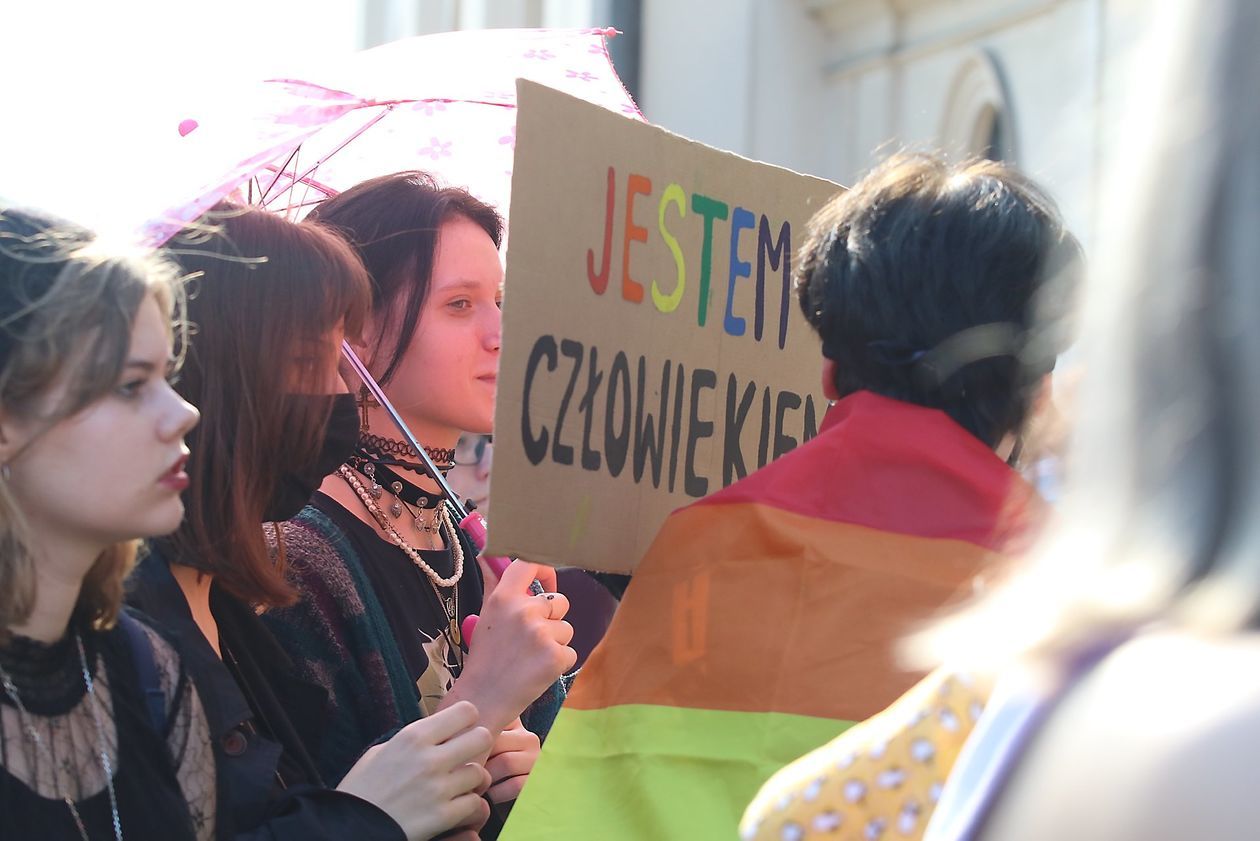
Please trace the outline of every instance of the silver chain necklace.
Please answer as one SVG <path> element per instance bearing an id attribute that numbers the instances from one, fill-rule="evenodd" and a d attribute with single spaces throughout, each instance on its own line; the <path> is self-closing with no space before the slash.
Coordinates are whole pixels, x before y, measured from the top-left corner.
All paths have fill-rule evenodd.
<path id="1" fill-rule="evenodd" d="M 122 841 L 122 831 L 113 779 L 112 765 L 107 749 L 105 733 L 99 709 L 100 701 L 95 692 L 95 684 L 88 667 L 86 655 L 81 636 L 76 629 L 75 636 L 83 678 L 89 700 L 88 704 L 98 736 L 99 758 L 106 782 L 110 802 L 115 840 Z M 0 683 L 17 708 L 23 727 L 36 748 L 47 752 L 55 786 L 59 788 L 55 760 L 51 751 L 31 722 L 31 716 L 22 702 L 16 687 L 8 673 L 0 666 Z M 83 841 L 90 841 L 86 828 L 73 799 L 66 795 L 62 795 Z"/>

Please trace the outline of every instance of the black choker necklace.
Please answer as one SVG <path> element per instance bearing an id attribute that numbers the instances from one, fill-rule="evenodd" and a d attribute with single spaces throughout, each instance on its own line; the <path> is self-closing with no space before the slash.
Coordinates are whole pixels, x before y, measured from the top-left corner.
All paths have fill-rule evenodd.
<path id="1" fill-rule="evenodd" d="M 414 507 L 424 509 L 436 509 L 445 496 L 439 491 L 431 491 L 420 487 L 402 477 L 388 465 L 407 466 L 407 462 L 400 462 L 388 459 L 382 459 L 367 452 L 361 446 L 349 461 L 352 467 L 368 475 L 362 468 L 366 465 L 370 465 L 374 468 L 370 476 L 374 482 L 387 489 L 402 501 Z"/>
<path id="2" fill-rule="evenodd" d="M 419 453 L 406 442 L 366 433 L 362 433 L 359 440 L 360 449 L 377 453 L 378 455 L 402 459 L 408 458 L 419 459 Z M 424 447 L 426 454 L 439 470 L 446 472 L 454 466 L 455 458 L 455 448 Z M 406 462 L 390 462 L 401 464 Z"/>

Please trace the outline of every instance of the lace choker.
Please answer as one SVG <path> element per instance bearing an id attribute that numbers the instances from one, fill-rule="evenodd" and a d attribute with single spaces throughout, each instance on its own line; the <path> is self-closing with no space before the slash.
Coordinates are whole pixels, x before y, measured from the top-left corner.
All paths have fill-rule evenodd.
<path id="1" fill-rule="evenodd" d="M 0 668 L 10 675 L 22 698 L 33 712 L 42 715 L 59 715 L 69 711 L 81 700 L 85 691 L 74 640 L 74 625 L 69 633 L 58 641 L 51 644 L 12 634 L 7 645 L 0 647 Z M 85 634 L 84 638 L 95 660 L 95 634 Z"/>
<path id="2" fill-rule="evenodd" d="M 366 450 L 381 456 L 393 457 L 401 459 L 419 459 L 419 453 L 406 442 L 363 432 L 359 442 L 360 450 Z M 437 448 L 425 447 L 425 452 L 438 469 L 445 472 L 451 469 L 455 462 L 455 448 Z M 406 462 L 390 462 L 398 464 L 406 464 Z"/>

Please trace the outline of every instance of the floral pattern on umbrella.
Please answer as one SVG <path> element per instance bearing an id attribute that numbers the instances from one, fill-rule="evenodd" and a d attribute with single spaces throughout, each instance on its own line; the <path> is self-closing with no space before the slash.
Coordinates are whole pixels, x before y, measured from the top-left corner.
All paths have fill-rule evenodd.
<path id="1" fill-rule="evenodd" d="M 581 30 L 475 30 L 419 36 L 364 51 L 304 79 L 276 79 L 258 84 L 230 112 L 219 115 L 188 115 L 198 124 L 187 136 L 186 182 L 196 180 L 164 213 L 144 224 L 144 240 L 157 245 L 227 195 L 298 219 L 317 201 L 371 177 L 407 169 L 425 169 L 452 186 L 463 186 L 507 215 L 515 139 L 515 79 L 527 78 L 642 121 L 643 117 L 614 71 L 605 44 L 613 29 Z"/>

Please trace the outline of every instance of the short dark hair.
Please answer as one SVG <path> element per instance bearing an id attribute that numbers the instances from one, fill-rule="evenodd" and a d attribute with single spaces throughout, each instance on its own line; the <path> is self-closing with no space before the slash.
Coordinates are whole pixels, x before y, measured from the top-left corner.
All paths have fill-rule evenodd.
<path id="1" fill-rule="evenodd" d="M 439 229 L 444 223 L 461 216 L 483 228 L 497 247 L 501 246 L 504 226 L 499 213 L 464 189 L 440 186 L 433 176 L 422 171 L 405 171 L 370 179 L 318 204 L 305 219 L 327 225 L 342 235 L 358 253 L 372 280 L 372 311 L 378 318 L 388 312 L 396 320 L 396 330 L 378 330 L 377 346 L 370 349 L 370 357 L 379 360 L 387 356 L 379 382 L 386 385 L 395 373 L 416 331 L 433 268 Z M 392 342 L 392 350 L 382 347 L 386 341 Z"/>
<path id="2" fill-rule="evenodd" d="M 177 236 L 169 245 L 181 267 L 191 275 L 187 317 L 194 324 L 176 391 L 201 410 L 201 422 L 187 439 L 191 450 L 185 521 L 171 539 L 177 554 L 213 571 L 222 587 L 247 603 L 274 606 L 290 603 L 295 595 L 281 564 L 272 561 L 261 526 L 282 472 L 316 459 L 331 406 L 331 398 L 323 413 L 313 413 L 292 395 L 319 392 L 314 370 L 293 371 L 311 345 L 334 355 L 338 348 L 324 345 L 328 333 L 344 322 L 348 334 L 354 334 L 366 313 L 369 297 L 367 275 L 354 253 L 341 238 L 318 225 L 299 225 L 262 209 L 221 203 L 199 224 Z"/>
<path id="3" fill-rule="evenodd" d="M 898 154 L 877 167 L 851 189 L 831 200 L 811 221 L 796 276 L 801 309 L 822 338 L 824 356 L 836 362 L 836 387 L 841 397 L 861 389 L 942 411 L 990 447 L 1024 424 L 1039 380 L 1051 370 L 1062 345 L 1060 333 L 1043 329 L 1061 321 L 1083 269 L 1083 254 L 1048 195 L 1023 175 L 1003 164 L 985 160 L 954 164 L 930 154 Z"/>

